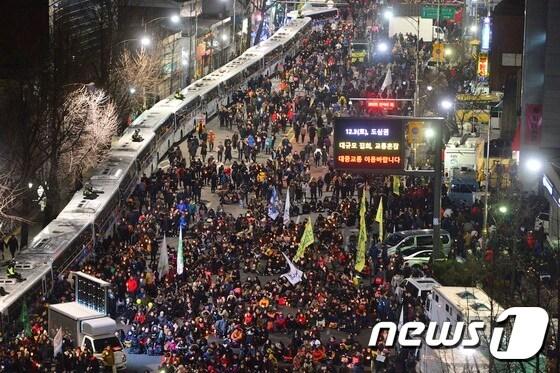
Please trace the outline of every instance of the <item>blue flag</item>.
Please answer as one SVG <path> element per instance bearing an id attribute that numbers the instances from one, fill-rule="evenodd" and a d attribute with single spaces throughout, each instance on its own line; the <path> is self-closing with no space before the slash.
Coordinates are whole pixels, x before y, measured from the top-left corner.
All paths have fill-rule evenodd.
<path id="1" fill-rule="evenodd" d="M 279 214 L 278 207 L 278 203 L 279 203 L 276 189 L 274 186 L 268 209 L 268 215 L 271 219 L 275 220 L 278 216 Z"/>

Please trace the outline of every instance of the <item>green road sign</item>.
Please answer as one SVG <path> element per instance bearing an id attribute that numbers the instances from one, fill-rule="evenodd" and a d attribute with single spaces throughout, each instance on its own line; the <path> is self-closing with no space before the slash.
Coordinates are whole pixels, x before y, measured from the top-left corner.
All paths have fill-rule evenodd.
<path id="1" fill-rule="evenodd" d="M 421 18 L 438 19 L 438 6 L 422 6 L 421 13 Z M 456 11 L 455 7 L 444 6 L 440 6 L 439 9 L 440 13 L 439 17 L 441 20 L 450 19 L 454 17 Z"/>

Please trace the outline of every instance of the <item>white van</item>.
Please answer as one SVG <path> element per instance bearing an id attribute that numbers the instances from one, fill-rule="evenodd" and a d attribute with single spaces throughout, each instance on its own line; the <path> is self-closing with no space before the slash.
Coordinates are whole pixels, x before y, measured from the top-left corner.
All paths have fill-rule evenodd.
<path id="1" fill-rule="evenodd" d="M 383 245 L 387 247 L 387 252 L 389 256 L 396 254 L 398 249 L 403 256 L 410 255 L 420 250 L 424 250 L 429 248 L 433 248 L 433 229 L 422 229 L 420 230 L 409 230 L 397 232 L 388 235 L 386 239 L 383 241 Z M 448 231 L 441 230 L 441 243 L 444 255 L 448 255 L 451 248 L 451 237 Z"/>

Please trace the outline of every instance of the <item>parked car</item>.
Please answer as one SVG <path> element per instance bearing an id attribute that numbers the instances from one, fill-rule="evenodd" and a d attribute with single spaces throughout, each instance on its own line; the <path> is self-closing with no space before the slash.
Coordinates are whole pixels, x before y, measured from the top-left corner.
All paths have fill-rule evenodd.
<path id="1" fill-rule="evenodd" d="M 387 254 L 390 256 L 396 254 L 398 249 L 403 256 L 411 254 L 415 251 L 433 247 L 433 229 L 423 229 L 419 230 L 409 230 L 396 232 L 388 235 L 388 236 L 382 244 L 387 247 Z M 443 252 L 447 256 L 451 248 L 452 241 L 449 232 L 441 229 L 441 241 Z"/>
<path id="2" fill-rule="evenodd" d="M 426 250 L 421 250 L 411 254 L 407 256 L 403 256 L 403 266 L 408 264 L 409 267 L 414 268 L 420 268 L 425 264 L 429 263 L 433 253 L 433 249 L 424 249 Z"/>
<path id="3" fill-rule="evenodd" d="M 550 224 L 549 219 L 550 221 L 549 213 L 541 212 L 537 217 L 535 221 L 535 225 L 534 230 L 536 231 L 538 230 L 542 227 L 540 226 L 544 227 L 544 231 L 545 233 L 549 233 L 549 226 Z"/>

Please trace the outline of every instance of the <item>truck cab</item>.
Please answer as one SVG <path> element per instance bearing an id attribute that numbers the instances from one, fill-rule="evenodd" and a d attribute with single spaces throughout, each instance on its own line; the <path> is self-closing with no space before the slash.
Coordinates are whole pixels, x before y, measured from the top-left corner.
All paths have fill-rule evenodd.
<path id="1" fill-rule="evenodd" d="M 96 319 L 86 320 L 82 322 L 82 329 L 83 337 L 80 344 L 82 348 L 88 348 L 93 352 L 95 357 L 103 363 L 103 350 L 108 346 L 110 346 L 114 353 L 116 369 L 126 369 L 126 363 L 127 359 L 121 341 L 115 336 L 116 324 L 114 320 L 106 317 Z"/>
<path id="2" fill-rule="evenodd" d="M 117 329 L 117 325 L 115 320 L 109 317 L 103 312 L 94 310 L 76 302 L 67 302 L 69 303 L 51 304 L 48 308 L 48 314 L 49 334 L 53 339 L 58 331 L 62 330 L 65 336 L 69 337 L 76 347 L 88 348 L 93 352 L 95 357 L 104 365 L 103 355 L 103 351 L 107 346 L 111 347 L 114 353 L 115 365 L 117 369 L 126 369 L 127 362 L 127 358 L 120 340 L 116 337 Z"/>

